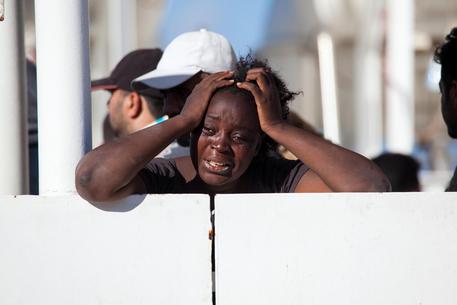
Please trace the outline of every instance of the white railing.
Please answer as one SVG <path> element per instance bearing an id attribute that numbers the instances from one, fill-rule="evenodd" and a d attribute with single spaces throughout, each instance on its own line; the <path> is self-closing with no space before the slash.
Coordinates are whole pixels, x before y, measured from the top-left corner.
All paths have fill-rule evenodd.
<path id="1" fill-rule="evenodd" d="M 321 304 L 355 305 L 414 304 L 457 305 L 457 195 L 450 193 L 415 193 L 349 194 L 290 194 L 222 195 L 215 198 L 216 254 L 215 292 L 218 305 Z M 52 197 L 0 196 L 0 304 L 110 304 L 158 304 L 165 305 L 196 304 L 211 305 L 211 242 L 207 233 L 211 229 L 209 197 L 203 195 L 155 195 L 151 196 L 134 196 L 117 204 L 94 207 L 76 196 Z"/>
<path id="2" fill-rule="evenodd" d="M 209 198 L 204 195 L 177 196 L 131 197 L 128 201 L 119 203 L 107 211 L 95 208 L 76 196 L 54 197 L 35 197 L 31 196 L 9 197 L 0 197 L 0 305 L 81 305 L 104 304 L 108 305 L 133 304 L 185 304 L 206 305 L 211 304 L 211 242 L 208 238 L 208 232 L 211 228 L 209 213 Z"/>

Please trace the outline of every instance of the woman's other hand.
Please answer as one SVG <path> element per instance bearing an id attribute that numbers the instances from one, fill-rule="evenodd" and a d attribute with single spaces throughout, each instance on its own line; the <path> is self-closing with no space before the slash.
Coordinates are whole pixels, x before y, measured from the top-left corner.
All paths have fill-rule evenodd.
<path id="1" fill-rule="evenodd" d="M 252 68 L 247 73 L 245 82 L 241 82 L 237 84 L 238 87 L 249 91 L 254 97 L 256 103 L 260 126 L 263 131 L 268 134 L 268 130 L 284 122 L 282 116 L 282 112 L 279 95 L 274 79 L 269 70 L 264 68 Z"/>
<path id="2" fill-rule="evenodd" d="M 190 125 L 191 129 L 195 129 L 200 123 L 205 113 L 211 98 L 215 91 L 219 88 L 233 84 L 235 80 L 230 79 L 233 75 L 233 71 L 225 71 L 212 74 L 205 77 L 199 84 L 195 86 L 192 92 L 187 99 L 185 104 L 179 115 Z"/>

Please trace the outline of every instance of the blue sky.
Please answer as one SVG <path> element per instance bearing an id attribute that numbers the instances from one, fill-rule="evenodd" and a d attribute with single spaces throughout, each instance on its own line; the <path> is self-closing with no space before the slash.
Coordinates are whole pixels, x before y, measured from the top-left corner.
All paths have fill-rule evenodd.
<path id="1" fill-rule="evenodd" d="M 264 45 L 271 18 L 275 0 L 176 0 L 168 0 L 167 4 L 160 27 L 160 45 L 163 48 L 178 35 L 184 32 L 193 31 L 203 28 L 222 34 L 231 42 L 235 51 L 238 56 L 247 54 L 250 48 L 254 51 L 260 48 Z"/>

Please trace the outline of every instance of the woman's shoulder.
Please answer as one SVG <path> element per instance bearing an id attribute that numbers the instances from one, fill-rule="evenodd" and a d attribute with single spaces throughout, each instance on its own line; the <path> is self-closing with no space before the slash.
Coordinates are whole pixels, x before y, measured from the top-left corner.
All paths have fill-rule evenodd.
<path id="1" fill-rule="evenodd" d="M 289 160 L 279 156 L 265 156 L 254 159 L 249 170 L 252 183 L 256 184 L 256 189 L 259 189 L 259 192 L 293 192 L 301 177 L 305 174 L 309 167 L 299 160 Z"/>
<path id="2" fill-rule="evenodd" d="M 193 164 L 192 159 L 188 156 L 183 157 L 175 158 L 174 161 L 177 169 L 183 177 L 184 178 L 186 182 L 188 182 L 195 178 L 196 174 L 197 174 Z"/>
<path id="3" fill-rule="evenodd" d="M 140 178 L 144 184 L 148 193 L 180 193 L 189 180 L 192 175 L 192 171 L 193 167 L 191 168 L 192 163 L 189 157 L 181 157 L 176 159 L 156 158 L 152 159 L 139 173 Z"/>
<path id="4" fill-rule="evenodd" d="M 188 155 L 183 157 L 173 158 L 155 158 L 150 161 L 144 168 L 150 171 L 164 176 L 172 176 L 179 175 L 183 177 L 187 181 L 188 181 L 195 177 L 196 173 L 190 157 Z"/>

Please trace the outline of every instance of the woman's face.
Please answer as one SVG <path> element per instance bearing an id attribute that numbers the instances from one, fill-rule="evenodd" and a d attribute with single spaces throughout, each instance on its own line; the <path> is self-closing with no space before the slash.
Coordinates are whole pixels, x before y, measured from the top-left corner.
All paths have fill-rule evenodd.
<path id="1" fill-rule="evenodd" d="M 247 169 L 260 147 L 261 141 L 261 132 L 255 103 L 252 99 L 244 95 L 238 95 L 228 91 L 224 91 L 214 95 L 211 100 L 204 119 L 202 129 L 195 133 L 192 138 L 192 158 L 199 174 L 200 178 L 208 185 L 212 186 L 215 191 L 237 191 L 237 181 Z"/>

